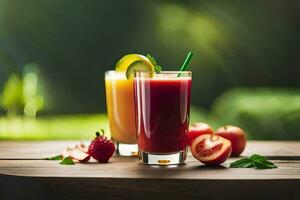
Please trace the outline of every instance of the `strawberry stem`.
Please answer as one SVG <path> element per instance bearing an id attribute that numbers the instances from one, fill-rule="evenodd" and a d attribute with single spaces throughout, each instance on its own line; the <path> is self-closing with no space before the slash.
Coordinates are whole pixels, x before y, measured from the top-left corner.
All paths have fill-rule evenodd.
<path id="1" fill-rule="evenodd" d="M 104 130 L 102 129 L 100 129 L 101 133 L 100 134 L 98 130 L 96 133 L 96 136 L 99 137 L 99 136 L 103 137 L 105 134 Z"/>
<path id="2" fill-rule="evenodd" d="M 104 136 L 105 132 L 102 128 L 101 131 L 102 135 L 100 136 Z"/>

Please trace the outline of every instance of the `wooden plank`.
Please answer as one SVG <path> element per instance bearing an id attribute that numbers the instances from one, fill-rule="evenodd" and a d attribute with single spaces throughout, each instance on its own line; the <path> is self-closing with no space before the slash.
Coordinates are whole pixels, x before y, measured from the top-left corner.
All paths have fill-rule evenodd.
<path id="1" fill-rule="evenodd" d="M 167 167 L 162 167 L 142 165 L 138 162 L 136 158 L 122 157 L 114 157 L 109 164 L 102 164 L 94 162 L 83 164 L 78 163 L 78 164 L 70 166 L 62 165 L 58 164 L 58 161 L 34 160 L 0 160 L 0 174 L 20 176 L 43 177 L 66 177 L 99 178 L 108 178 L 149 179 L 153 178 L 162 179 L 172 179 L 225 180 L 254 179 L 252 180 L 263 179 L 300 179 L 300 161 L 291 161 L 273 160 L 280 168 L 268 170 L 246 169 L 236 169 L 228 168 L 228 163 L 235 159 L 230 158 L 224 165 L 217 167 L 208 167 L 203 165 L 199 162 L 189 156 L 186 164 L 178 167 L 173 166 Z"/>
<path id="2" fill-rule="evenodd" d="M 60 153 L 64 149 L 68 146 L 74 146 L 76 143 L 76 141 L 0 141 L 0 159 L 41 159 L 52 155 L 56 155 Z"/>
<path id="3" fill-rule="evenodd" d="M 0 159 L 39 159 L 58 154 L 65 148 L 68 146 L 74 146 L 77 141 L 24 141 L 20 142 L 8 141 L 0 141 Z M 290 141 L 249 141 L 243 155 L 250 155 L 256 153 L 266 156 L 275 157 L 300 157 L 300 142 Z M 84 142 L 88 145 L 90 142 Z"/>
<path id="4" fill-rule="evenodd" d="M 0 175 L 0 194 L 1 200 L 20 199 L 73 199 L 103 199 L 107 200 L 112 199 L 141 199 L 145 200 L 162 199 L 176 199 L 180 200 L 197 199 L 246 199 L 256 200 L 261 199 L 285 199 L 294 200 L 299 199 L 299 180 L 247 180 L 197 180 L 187 179 L 181 180 L 159 179 L 126 179 L 72 178 L 18 177 L 19 176 L 9 177 Z"/>
<path id="5" fill-rule="evenodd" d="M 225 162 L 222 166 L 216 167 L 206 167 L 196 160 L 189 154 L 185 165 L 177 167 L 172 166 L 166 167 L 148 166 L 139 164 L 136 157 L 124 157 L 114 156 L 108 164 L 102 164 L 95 162 L 90 162 L 86 164 L 79 164 L 72 166 L 59 165 L 58 161 L 36 160 L 22 160 L 25 158 L 43 158 L 50 155 L 54 155 L 60 152 L 65 147 L 76 143 L 72 141 L 68 141 L 62 142 L 53 141 L 49 142 L 1 142 L 0 151 L 0 174 L 21 176 L 44 177 L 70 177 L 123 178 L 129 178 L 133 179 L 140 178 L 179 179 L 208 179 L 215 180 L 268 179 L 300 179 L 300 163 L 299 156 L 300 142 L 262 142 L 250 141 L 244 155 L 249 155 L 255 153 L 270 156 L 279 167 L 278 169 L 266 170 L 244 169 L 228 169 L 229 163 L 236 159 L 231 158 Z M 292 157 L 296 157 L 296 159 L 289 159 Z M 279 155 L 280 159 L 275 160 Z M 286 157 L 288 159 L 281 160 Z M 21 160 L 13 160 L 17 158 Z"/>
<path id="6" fill-rule="evenodd" d="M 102 164 L 94 162 L 69 166 L 59 165 L 58 161 L 36 160 L 23 160 L 32 158 L 39 159 L 59 153 L 65 147 L 74 145 L 75 141 L 51 141 L 49 142 L 0 142 L 0 199 L 88 199 L 104 197 L 106 199 L 151 199 L 155 198 L 162 199 L 234 199 L 268 199 L 272 198 L 281 199 L 298 199 L 298 193 L 300 182 L 300 142 L 280 142 L 272 141 L 266 142 L 250 141 L 243 155 L 249 155 L 256 153 L 269 156 L 280 168 L 268 170 L 246 169 L 234 169 L 228 168 L 229 162 L 236 160 L 232 157 L 219 167 L 207 167 L 188 155 L 186 165 L 165 167 L 149 166 L 139 164 L 136 157 L 124 157 L 114 156 L 109 164 Z"/>

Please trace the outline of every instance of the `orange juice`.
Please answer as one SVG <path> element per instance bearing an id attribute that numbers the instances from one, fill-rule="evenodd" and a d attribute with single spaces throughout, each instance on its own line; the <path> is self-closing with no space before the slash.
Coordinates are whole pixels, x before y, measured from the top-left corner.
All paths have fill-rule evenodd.
<path id="1" fill-rule="evenodd" d="M 124 72 L 108 71 L 105 75 L 106 98 L 109 123 L 112 138 L 115 142 L 127 144 L 136 144 L 135 114 L 134 95 L 133 80 L 127 80 Z"/>

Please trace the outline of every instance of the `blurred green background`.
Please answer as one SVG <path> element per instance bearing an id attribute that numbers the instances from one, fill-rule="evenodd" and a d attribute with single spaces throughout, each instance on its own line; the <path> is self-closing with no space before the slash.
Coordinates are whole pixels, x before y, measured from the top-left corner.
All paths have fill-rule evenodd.
<path id="1" fill-rule="evenodd" d="M 106 113 L 104 83 L 104 72 L 113 68 L 118 59 L 128 53 L 152 54 L 165 70 L 177 70 L 182 63 L 188 51 L 194 51 L 194 56 L 190 68 L 193 72 L 192 100 L 191 121 L 207 121 L 215 128 L 225 124 L 238 125 L 245 129 L 250 139 L 274 139 L 287 140 L 300 139 L 300 20 L 300 1 L 268 0 L 238 1 L 204 0 L 172 1 L 168 0 L 122 1 L 94 0 L 85 1 L 77 0 L 0 0 L 0 140 L 9 139 L 88 139 L 93 137 L 93 132 L 103 127 L 109 135 Z"/>

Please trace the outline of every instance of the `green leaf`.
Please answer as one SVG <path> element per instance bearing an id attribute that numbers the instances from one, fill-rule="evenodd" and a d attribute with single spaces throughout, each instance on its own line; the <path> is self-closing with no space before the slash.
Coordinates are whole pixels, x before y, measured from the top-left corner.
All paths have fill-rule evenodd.
<path id="1" fill-rule="evenodd" d="M 17 112 L 22 110 L 24 105 L 23 90 L 23 84 L 22 80 L 20 76 L 16 74 L 11 74 L 8 79 L 4 85 L 2 93 L 0 97 L 0 107 L 4 108 L 7 111 L 8 115 L 15 115 Z"/>
<path id="2" fill-rule="evenodd" d="M 277 166 L 273 163 L 269 161 L 265 160 L 266 161 L 253 161 L 256 168 L 261 169 L 266 169 L 277 168 Z"/>
<path id="3" fill-rule="evenodd" d="M 253 154 L 250 158 L 251 160 L 256 161 L 263 161 L 268 160 L 266 158 L 262 156 L 257 154 Z"/>
<path id="4" fill-rule="evenodd" d="M 265 157 L 255 154 L 250 157 L 250 158 L 253 162 L 256 168 L 260 169 L 264 169 L 277 168 L 277 166 L 273 163 L 272 162 L 267 160 Z"/>
<path id="5" fill-rule="evenodd" d="M 156 73 L 160 73 L 162 71 L 162 67 L 158 65 L 155 66 L 155 71 Z"/>
<path id="6" fill-rule="evenodd" d="M 277 168 L 277 166 L 273 163 L 270 161 L 269 161 L 263 156 L 257 154 L 253 154 L 250 158 L 246 157 L 235 161 L 231 163 L 230 164 L 230 168 L 249 168 L 266 169 Z"/>
<path id="7" fill-rule="evenodd" d="M 57 155 L 52 157 L 47 157 L 46 160 L 62 160 L 63 158 L 63 156 L 61 155 Z"/>
<path id="8" fill-rule="evenodd" d="M 154 66 L 155 68 L 154 69 L 156 73 L 160 73 L 162 71 L 162 67 L 158 65 L 155 59 L 154 60 L 154 56 L 153 58 L 150 54 L 147 54 L 147 57 Z"/>
<path id="9" fill-rule="evenodd" d="M 251 159 L 247 158 L 244 158 L 237 160 L 231 163 L 230 164 L 230 168 L 249 168 L 254 167 L 254 165 Z"/>
<path id="10" fill-rule="evenodd" d="M 157 64 L 156 60 L 154 59 L 155 58 L 150 55 L 150 54 L 146 54 L 148 55 L 146 56 L 155 67 Z"/>
<path id="11" fill-rule="evenodd" d="M 255 160 L 254 164 L 257 169 L 268 169 L 277 168 L 277 166 L 273 163 L 268 161 L 264 162 L 256 162 Z"/>
<path id="12" fill-rule="evenodd" d="M 63 159 L 59 164 L 66 165 L 75 165 L 75 163 L 72 159 L 71 157 L 67 157 Z"/>

